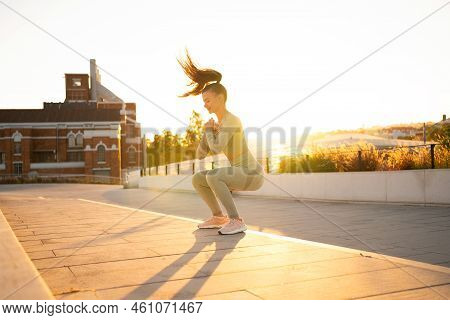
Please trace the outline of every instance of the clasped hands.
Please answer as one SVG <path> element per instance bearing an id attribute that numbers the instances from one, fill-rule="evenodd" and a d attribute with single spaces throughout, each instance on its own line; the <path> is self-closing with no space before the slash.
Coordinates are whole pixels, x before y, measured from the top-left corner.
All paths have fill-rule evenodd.
<path id="1" fill-rule="evenodd" d="M 212 129 L 215 134 L 218 132 L 219 128 L 219 124 L 215 122 L 213 118 L 210 118 L 208 122 L 205 125 L 205 130 Z"/>

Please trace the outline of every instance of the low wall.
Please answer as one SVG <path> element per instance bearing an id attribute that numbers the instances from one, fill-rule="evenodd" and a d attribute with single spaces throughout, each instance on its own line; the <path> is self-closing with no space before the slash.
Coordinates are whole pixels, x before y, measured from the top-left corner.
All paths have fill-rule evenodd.
<path id="1" fill-rule="evenodd" d="M 266 179 L 263 186 L 258 191 L 236 191 L 232 194 L 281 198 L 292 198 L 292 196 L 302 199 L 329 200 L 344 201 L 398 203 L 429 204 L 450 204 L 450 169 L 426 169 L 422 170 L 384 171 L 365 172 L 304 173 L 265 175 Z M 192 175 L 172 175 L 170 176 L 147 176 L 139 178 L 139 187 L 162 190 L 170 188 L 175 191 L 195 191 L 191 183 Z"/>
<path id="2" fill-rule="evenodd" d="M 47 285 L 43 280 L 28 256 L 20 244 L 11 228 L 5 218 L 1 210 L 0 211 L 0 283 L 0 299 L 17 300 L 42 300 L 55 299 Z"/>

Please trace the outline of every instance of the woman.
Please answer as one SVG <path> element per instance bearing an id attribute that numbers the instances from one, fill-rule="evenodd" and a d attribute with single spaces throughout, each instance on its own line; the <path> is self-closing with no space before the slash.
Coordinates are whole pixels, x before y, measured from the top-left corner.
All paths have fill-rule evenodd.
<path id="1" fill-rule="evenodd" d="M 222 76 L 219 72 L 211 69 L 199 69 L 192 61 L 188 53 L 185 61 L 178 60 L 184 71 L 191 81 L 190 85 L 195 87 L 190 91 L 185 93 L 182 97 L 201 94 L 204 102 L 204 107 L 211 113 L 217 114 L 218 124 L 211 118 L 205 125 L 205 130 L 197 150 L 196 158 L 202 159 L 206 157 L 209 152 L 216 154 L 223 152 L 232 166 L 201 171 L 194 174 L 192 181 L 194 187 L 212 211 L 212 217 L 197 226 L 200 228 L 220 228 L 219 234 L 235 234 L 244 231 L 248 228 L 240 216 L 231 195 L 230 190 L 246 190 L 253 191 L 259 189 L 264 183 L 263 168 L 256 160 L 249 150 L 240 119 L 226 108 L 227 92 L 224 86 L 220 83 Z M 223 214 L 218 200 L 220 200 L 228 215 Z"/>

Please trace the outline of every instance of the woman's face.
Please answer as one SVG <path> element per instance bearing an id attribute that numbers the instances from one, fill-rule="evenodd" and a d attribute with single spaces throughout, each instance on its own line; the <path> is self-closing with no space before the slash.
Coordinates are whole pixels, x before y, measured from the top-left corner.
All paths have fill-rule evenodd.
<path id="1" fill-rule="evenodd" d="M 216 113 L 223 104 L 223 97 L 220 93 L 218 96 L 215 92 L 209 90 L 202 93 L 202 96 L 204 103 L 205 110 L 206 108 L 210 114 L 212 113 Z"/>

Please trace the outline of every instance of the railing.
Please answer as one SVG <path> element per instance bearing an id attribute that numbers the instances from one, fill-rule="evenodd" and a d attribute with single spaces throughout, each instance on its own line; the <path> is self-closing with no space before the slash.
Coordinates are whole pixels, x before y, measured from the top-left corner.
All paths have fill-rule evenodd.
<path id="1" fill-rule="evenodd" d="M 425 145 L 407 146 L 396 146 L 362 150 L 342 151 L 327 149 L 325 155 L 328 157 L 349 155 L 354 157 L 351 167 L 346 169 L 343 164 L 339 170 L 314 170 L 312 163 L 311 155 L 307 154 L 299 154 L 272 156 L 256 159 L 263 167 L 265 172 L 273 174 L 279 173 L 300 172 L 358 171 L 377 171 L 400 170 L 402 169 L 394 169 L 396 166 L 395 161 L 402 161 L 398 159 L 395 159 L 395 155 L 390 155 L 391 152 L 397 152 L 398 150 L 405 149 L 410 161 L 417 161 L 419 164 L 417 168 L 423 169 L 450 168 L 450 150 L 442 148 L 444 155 L 444 159 L 439 159 L 439 166 L 436 165 L 436 147 L 441 144 L 423 144 Z M 141 175 L 146 176 L 158 175 L 162 176 L 167 175 L 194 174 L 199 171 L 204 170 L 210 170 L 215 168 L 229 166 L 228 160 L 223 156 L 221 159 L 216 156 L 211 160 L 211 156 L 201 160 L 189 160 L 181 162 L 155 166 L 142 170 Z M 292 171 L 284 171 L 279 167 L 286 162 L 292 161 L 292 159 L 305 164 L 299 171 L 297 167 Z M 366 156 L 369 154 L 376 154 L 378 158 L 371 161 L 379 163 L 371 165 L 377 167 L 374 169 L 367 168 L 367 161 Z M 415 166 L 411 163 L 406 163 L 398 166 L 408 169 L 408 166 Z M 429 149 L 425 152 L 421 151 L 420 148 Z"/>

